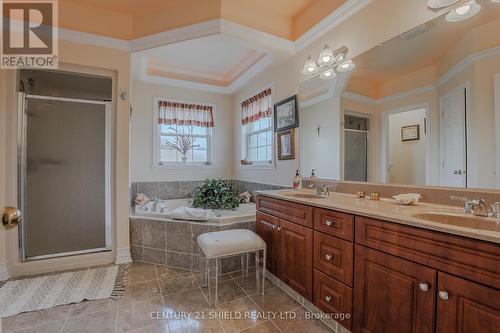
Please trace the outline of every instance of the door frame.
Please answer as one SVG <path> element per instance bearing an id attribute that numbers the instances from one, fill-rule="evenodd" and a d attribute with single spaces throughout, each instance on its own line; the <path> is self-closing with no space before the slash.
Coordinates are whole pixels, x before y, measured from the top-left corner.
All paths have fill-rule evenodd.
<path id="1" fill-rule="evenodd" d="M 111 145 L 112 139 L 111 135 L 112 129 L 112 102 L 71 98 L 47 96 L 41 95 L 27 94 L 20 92 L 18 93 L 17 156 L 17 179 L 18 207 L 24 213 L 26 202 L 25 194 L 26 164 L 26 135 L 27 125 L 26 106 L 25 101 L 29 98 L 43 100 L 61 101 L 82 103 L 104 105 L 105 119 L 105 247 L 92 249 L 73 251 L 54 254 L 30 257 L 28 258 L 26 254 L 26 229 L 25 225 L 27 221 L 26 216 L 23 222 L 19 226 L 19 249 L 22 262 L 64 257 L 82 254 L 87 254 L 105 251 L 111 251 L 113 246 L 112 237 L 112 225 L 111 206 L 112 202 L 111 169 Z"/>
<path id="2" fill-rule="evenodd" d="M 426 142 L 425 143 L 425 154 L 426 158 L 425 167 L 425 185 L 427 186 L 431 184 L 431 170 L 432 160 L 431 146 L 432 134 L 430 116 L 430 108 L 429 103 L 424 102 L 389 110 L 382 112 L 381 146 L 381 182 L 386 184 L 388 180 L 389 152 L 389 115 L 411 111 L 418 109 L 425 109 L 425 124 L 424 133 Z"/>
<path id="3" fill-rule="evenodd" d="M 465 137 L 466 145 L 465 143 L 466 155 L 465 161 L 466 167 L 465 188 L 469 188 L 471 184 L 471 173 L 469 169 L 470 163 L 470 154 L 468 153 L 470 150 L 470 142 L 469 138 L 470 132 L 470 117 L 468 117 L 469 111 L 471 108 L 471 98 L 470 89 L 471 85 L 469 81 L 467 81 L 456 86 L 440 97 L 439 100 L 438 118 L 439 128 L 439 185 L 442 186 L 443 174 L 443 164 L 442 166 L 443 149 L 442 145 L 443 139 L 443 132 L 442 128 L 443 124 L 442 119 L 442 108 L 443 100 L 450 95 L 454 93 L 458 90 L 465 89 L 465 112 L 464 110 L 465 118 L 464 124 L 465 128 Z"/>
<path id="4" fill-rule="evenodd" d="M 495 141 L 496 161 L 495 170 L 496 188 L 500 188 L 500 72 L 494 76 L 494 99 L 495 121 Z"/>
<path id="5" fill-rule="evenodd" d="M 372 181 L 373 177 L 373 173 L 371 172 L 372 164 L 373 151 L 371 147 L 372 142 L 372 133 L 373 119 L 372 115 L 360 112 L 344 109 L 341 115 L 341 148 L 340 169 L 341 179 L 344 180 L 345 178 L 345 115 L 349 115 L 357 117 L 364 118 L 368 120 L 367 140 L 367 182 Z"/>

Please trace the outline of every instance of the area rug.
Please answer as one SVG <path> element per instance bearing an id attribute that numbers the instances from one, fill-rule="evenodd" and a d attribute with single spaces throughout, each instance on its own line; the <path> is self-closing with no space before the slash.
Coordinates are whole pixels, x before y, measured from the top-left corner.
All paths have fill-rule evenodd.
<path id="1" fill-rule="evenodd" d="M 113 265 L 87 269 L 79 271 L 75 271 L 49 275 L 38 277 L 7 281 L 6 283 L 0 286 L 0 318 L 3 318 L 25 312 L 41 310 L 63 305 L 82 302 L 84 300 L 95 300 L 109 298 L 117 300 L 123 293 L 125 288 L 127 273 L 127 265 Z"/>

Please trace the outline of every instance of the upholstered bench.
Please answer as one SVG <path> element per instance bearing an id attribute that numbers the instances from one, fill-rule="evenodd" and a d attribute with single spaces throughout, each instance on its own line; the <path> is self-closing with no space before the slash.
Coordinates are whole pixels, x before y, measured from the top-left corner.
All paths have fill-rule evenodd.
<path id="1" fill-rule="evenodd" d="M 265 273 L 266 261 L 266 244 L 263 239 L 251 230 L 243 229 L 230 230 L 205 233 L 200 235 L 197 239 L 198 244 L 205 256 L 206 260 L 206 282 L 208 286 L 208 290 L 209 302 L 211 306 L 217 306 L 217 291 L 218 277 L 220 273 L 220 258 L 241 255 L 242 255 L 242 274 L 248 277 L 248 254 L 255 253 L 257 291 L 260 285 L 261 294 L 264 294 Z M 215 294 L 214 301 L 211 300 L 210 271 L 211 271 L 210 262 L 211 259 L 215 259 Z M 260 264 L 262 264 L 261 273 L 261 280 L 258 273 Z M 244 266 L 245 256 L 246 258 L 246 269 Z"/>

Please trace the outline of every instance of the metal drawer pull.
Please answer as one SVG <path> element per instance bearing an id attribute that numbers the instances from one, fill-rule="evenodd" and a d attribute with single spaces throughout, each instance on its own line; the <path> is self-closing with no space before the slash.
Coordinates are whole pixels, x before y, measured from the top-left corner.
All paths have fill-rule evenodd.
<path id="1" fill-rule="evenodd" d="M 419 286 L 420 290 L 425 292 L 428 291 L 429 287 L 427 283 L 419 283 Z"/>
<path id="2" fill-rule="evenodd" d="M 449 297 L 448 292 L 444 291 L 439 291 L 438 296 L 439 294 L 439 297 L 443 300 L 448 300 Z"/>
<path id="3" fill-rule="evenodd" d="M 331 261 L 333 257 L 332 256 L 332 255 L 327 254 L 326 256 L 325 254 L 325 258 L 327 261 Z"/>
<path id="4" fill-rule="evenodd" d="M 278 226 L 277 229 L 279 231 L 283 230 L 282 229 L 282 227 Z"/>
<path id="5" fill-rule="evenodd" d="M 326 302 L 329 303 L 332 301 L 332 296 L 326 296 L 325 299 Z"/>
<path id="6" fill-rule="evenodd" d="M 330 220 L 326 220 L 325 223 L 326 226 L 331 226 L 335 224 L 334 222 Z"/>

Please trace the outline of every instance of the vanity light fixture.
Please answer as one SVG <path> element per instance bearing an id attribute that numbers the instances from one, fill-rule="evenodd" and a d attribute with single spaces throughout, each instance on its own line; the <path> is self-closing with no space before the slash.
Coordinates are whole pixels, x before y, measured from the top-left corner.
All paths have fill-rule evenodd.
<path id="1" fill-rule="evenodd" d="M 438 9 L 450 6 L 458 2 L 460 0 L 428 0 L 428 7 L 434 9 Z"/>
<path id="2" fill-rule="evenodd" d="M 465 20 L 470 18 L 477 14 L 481 10 L 481 6 L 474 0 L 471 0 L 458 7 L 451 10 L 446 16 L 446 21 L 451 22 L 457 22 Z"/>
<path id="3" fill-rule="evenodd" d="M 332 79 L 336 77 L 336 72 L 346 72 L 356 68 L 351 60 L 345 61 L 348 51 L 346 47 L 339 48 L 333 51 L 328 45 L 325 45 L 316 62 L 313 60 L 312 56 L 309 56 L 306 61 L 302 72 L 304 75 L 308 75 L 314 77 L 319 75 L 321 79 Z"/>

